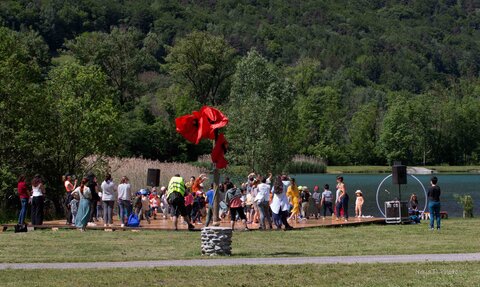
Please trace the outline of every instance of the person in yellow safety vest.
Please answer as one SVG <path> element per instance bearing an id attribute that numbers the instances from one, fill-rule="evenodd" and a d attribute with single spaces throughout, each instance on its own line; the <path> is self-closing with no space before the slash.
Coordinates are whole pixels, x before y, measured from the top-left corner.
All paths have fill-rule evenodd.
<path id="1" fill-rule="evenodd" d="M 186 210 L 184 197 L 185 193 L 185 186 L 184 179 L 177 174 L 171 178 L 168 185 L 167 194 L 167 199 L 168 203 L 172 206 L 173 210 L 172 214 L 173 218 L 174 226 L 175 230 L 178 230 L 178 217 L 181 215 L 187 223 L 189 230 L 193 230 L 194 226 L 191 223 Z"/>

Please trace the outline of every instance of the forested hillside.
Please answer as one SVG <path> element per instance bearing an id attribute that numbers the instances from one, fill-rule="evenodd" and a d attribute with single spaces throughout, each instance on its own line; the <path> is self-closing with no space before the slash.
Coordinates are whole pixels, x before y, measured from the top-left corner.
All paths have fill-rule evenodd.
<path id="1" fill-rule="evenodd" d="M 230 161 L 265 171 L 275 164 L 277 169 L 294 154 L 315 155 L 330 164 L 390 164 L 394 159 L 409 164 L 471 164 L 480 162 L 480 42 L 480 4 L 473 0 L 411 1 L 348 1 L 344 0 L 268 1 L 215 0 L 193 1 L 155 0 L 47 0 L 27 1 L 0 1 L 0 138 L 0 177 L 11 179 L 20 172 L 37 172 L 60 174 L 78 169 L 80 161 L 87 155 L 139 156 L 166 161 L 190 161 L 210 151 L 211 143 L 205 142 L 198 146 L 189 144 L 175 132 L 174 118 L 207 104 L 219 107 L 231 118 L 226 132 L 231 144 Z"/>

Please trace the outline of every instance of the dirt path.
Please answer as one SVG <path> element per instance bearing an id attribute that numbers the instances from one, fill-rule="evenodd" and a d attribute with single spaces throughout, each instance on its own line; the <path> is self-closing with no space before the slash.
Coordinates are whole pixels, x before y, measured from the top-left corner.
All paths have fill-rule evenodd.
<path id="1" fill-rule="evenodd" d="M 248 265 L 281 265 L 304 264 L 332 264 L 377 263 L 414 263 L 438 261 L 446 261 L 450 262 L 463 261 L 480 261 L 480 253 L 465 253 L 463 254 L 427 254 L 405 255 L 378 255 L 356 256 L 320 257 L 294 257 L 272 258 L 226 258 L 204 259 L 182 260 L 144 261 L 112 262 L 93 262 L 71 263 L 0 263 L 0 270 L 11 269 L 67 269 L 130 268 L 159 267 L 178 266 L 203 266 Z"/>

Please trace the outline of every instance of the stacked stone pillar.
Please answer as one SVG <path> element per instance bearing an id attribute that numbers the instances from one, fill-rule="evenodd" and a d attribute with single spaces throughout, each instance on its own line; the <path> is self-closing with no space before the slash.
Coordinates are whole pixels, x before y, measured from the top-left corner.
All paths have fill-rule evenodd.
<path id="1" fill-rule="evenodd" d="M 231 255 L 232 229 L 223 227 L 203 227 L 201 233 L 201 239 L 202 243 L 201 245 L 202 255 L 213 256 L 219 255 L 224 256 Z"/>

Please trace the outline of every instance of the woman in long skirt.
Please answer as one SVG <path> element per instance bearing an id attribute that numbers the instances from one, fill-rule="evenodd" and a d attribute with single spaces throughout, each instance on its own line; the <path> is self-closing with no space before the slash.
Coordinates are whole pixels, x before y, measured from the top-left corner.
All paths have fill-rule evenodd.
<path id="1" fill-rule="evenodd" d="M 78 193 L 80 198 L 79 206 L 78 208 L 77 215 L 75 218 L 75 225 L 79 230 L 84 231 L 87 224 L 89 220 L 90 210 L 90 203 L 92 196 L 90 189 L 85 185 L 89 182 L 89 178 L 83 178 L 80 185 L 74 192 Z"/>

